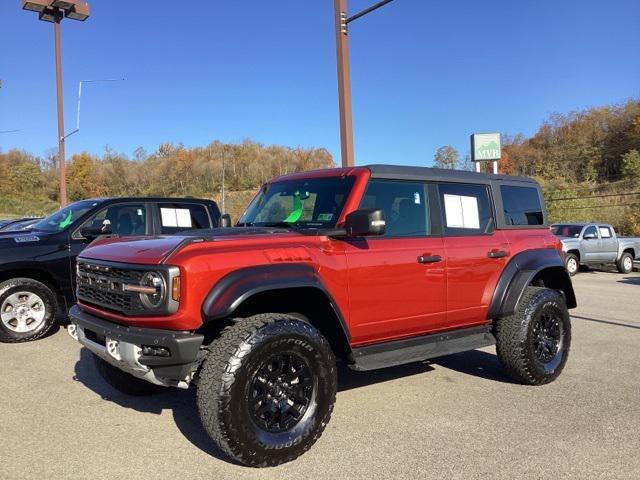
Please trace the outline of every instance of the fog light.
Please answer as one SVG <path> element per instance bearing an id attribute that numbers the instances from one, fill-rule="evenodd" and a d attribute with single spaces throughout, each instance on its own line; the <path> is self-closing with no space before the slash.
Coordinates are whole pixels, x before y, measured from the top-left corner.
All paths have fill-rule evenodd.
<path id="1" fill-rule="evenodd" d="M 142 356 L 168 357 L 172 356 L 171 355 L 170 350 L 164 347 L 152 346 L 142 345 Z"/>

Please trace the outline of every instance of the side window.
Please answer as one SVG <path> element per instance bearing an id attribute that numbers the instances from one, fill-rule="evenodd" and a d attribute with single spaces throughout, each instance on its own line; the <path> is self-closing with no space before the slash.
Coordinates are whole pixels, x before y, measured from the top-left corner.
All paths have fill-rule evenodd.
<path id="1" fill-rule="evenodd" d="M 209 216 L 206 209 L 203 205 L 182 203 L 162 203 L 158 205 L 160 211 L 161 229 L 161 234 L 171 234 L 186 230 L 203 229 L 207 229 L 211 228 Z"/>
<path id="2" fill-rule="evenodd" d="M 445 235 L 453 236 L 458 235 L 469 235 L 486 233 L 492 219 L 492 211 L 489 199 L 488 189 L 486 185 L 459 184 L 444 184 L 439 184 L 439 192 L 444 215 L 444 229 Z"/>
<path id="3" fill-rule="evenodd" d="M 429 224 L 427 220 L 428 205 L 427 207 L 426 184 L 418 183 L 378 180 L 370 180 L 360 206 L 361 209 L 370 208 L 382 209 L 385 215 L 386 225 L 386 237 L 424 236 L 429 234 Z"/>
<path id="4" fill-rule="evenodd" d="M 106 220 L 110 222 L 113 234 L 125 236 L 138 235 L 145 235 L 146 231 L 146 219 L 147 217 L 145 204 L 116 204 L 101 210 L 88 221 L 84 224 L 98 227 L 103 225 Z"/>
<path id="5" fill-rule="evenodd" d="M 601 238 L 605 239 L 606 238 L 611 238 L 612 236 L 612 234 L 610 228 L 605 226 L 600 226 L 599 229 Z"/>
<path id="6" fill-rule="evenodd" d="M 583 238 L 587 236 L 592 235 L 596 237 L 594 238 L 598 238 L 598 234 L 595 225 L 594 227 L 593 225 L 586 228 L 583 234 Z"/>
<path id="7" fill-rule="evenodd" d="M 542 208 L 537 188 L 505 185 L 501 185 L 500 188 L 504 212 L 504 218 L 506 225 L 544 225 L 544 220 Z"/>

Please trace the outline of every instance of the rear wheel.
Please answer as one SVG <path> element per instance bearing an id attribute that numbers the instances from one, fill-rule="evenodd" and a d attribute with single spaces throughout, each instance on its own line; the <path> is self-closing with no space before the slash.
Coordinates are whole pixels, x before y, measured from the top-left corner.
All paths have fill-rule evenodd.
<path id="1" fill-rule="evenodd" d="M 7 343 L 27 342 L 39 339 L 47 333 L 54 325 L 57 309 L 55 295 L 44 283 L 28 278 L 14 278 L 0 284 L 0 342 Z"/>
<path id="2" fill-rule="evenodd" d="M 578 271 L 580 266 L 578 257 L 572 253 L 568 253 L 565 258 L 565 266 L 570 276 L 574 276 Z"/>
<path id="3" fill-rule="evenodd" d="M 627 274 L 632 272 L 633 268 L 633 256 L 628 252 L 624 252 L 621 256 L 616 263 L 617 268 L 620 273 Z"/>
<path id="4" fill-rule="evenodd" d="M 127 395 L 134 396 L 146 396 L 166 391 L 169 389 L 159 385 L 153 384 L 145 380 L 137 378 L 123 371 L 107 362 L 94 354 L 92 354 L 97 369 L 102 378 L 112 387 L 116 390 Z"/>
<path id="5" fill-rule="evenodd" d="M 237 462 L 254 467 L 274 466 L 293 460 L 309 449 L 319 438 L 330 418 L 335 400 L 337 385 L 335 358 L 326 340 L 313 326 L 293 316 L 284 314 L 261 314 L 245 319 L 240 319 L 223 331 L 221 337 L 212 343 L 199 375 L 197 401 L 201 420 L 208 434 L 221 450 Z"/>
<path id="6" fill-rule="evenodd" d="M 571 339 L 571 328 L 568 310 L 561 294 L 552 289 L 537 287 L 527 287 L 522 297 L 517 310 L 513 315 L 499 319 L 496 326 L 496 346 L 498 358 L 510 376 L 521 383 L 532 385 L 546 384 L 556 379 L 563 369 L 568 358 Z"/>

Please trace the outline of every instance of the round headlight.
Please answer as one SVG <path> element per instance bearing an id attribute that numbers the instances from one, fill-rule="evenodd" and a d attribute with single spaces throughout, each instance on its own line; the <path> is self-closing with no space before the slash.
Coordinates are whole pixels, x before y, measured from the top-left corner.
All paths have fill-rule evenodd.
<path id="1" fill-rule="evenodd" d="M 163 276 L 156 272 L 146 272 L 143 276 L 140 282 L 141 286 L 154 288 L 156 293 L 140 293 L 140 299 L 144 306 L 149 309 L 156 309 L 163 305 L 166 297 L 166 284 Z"/>

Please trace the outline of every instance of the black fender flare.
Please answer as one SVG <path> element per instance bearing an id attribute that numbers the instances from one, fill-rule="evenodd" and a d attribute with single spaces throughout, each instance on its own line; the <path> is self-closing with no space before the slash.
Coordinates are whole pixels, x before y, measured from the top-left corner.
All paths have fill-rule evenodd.
<path id="1" fill-rule="evenodd" d="M 513 314 L 516 310 L 526 287 L 532 282 L 537 275 L 547 269 L 553 276 L 553 285 L 548 286 L 562 291 L 568 308 L 575 308 L 577 304 L 575 295 L 570 277 L 566 270 L 563 260 L 556 249 L 534 249 L 524 251 L 512 257 L 504 269 L 497 283 L 487 315 L 487 319 L 495 319 Z"/>
<path id="2" fill-rule="evenodd" d="M 267 291 L 293 288 L 308 287 L 317 289 L 324 294 L 339 321 L 346 339 L 350 341 L 350 335 L 342 314 L 332 296 L 313 267 L 309 264 L 297 263 L 290 263 L 286 264 L 271 264 L 248 267 L 236 270 L 221 278 L 210 290 L 203 303 L 201 312 L 204 323 L 214 320 L 231 316 L 238 307 L 247 299 L 255 294 Z"/>

